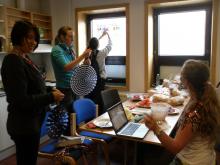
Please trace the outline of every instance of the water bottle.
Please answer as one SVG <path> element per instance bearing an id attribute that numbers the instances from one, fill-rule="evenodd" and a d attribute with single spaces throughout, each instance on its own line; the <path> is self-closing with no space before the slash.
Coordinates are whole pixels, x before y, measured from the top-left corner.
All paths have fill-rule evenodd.
<path id="1" fill-rule="evenodd" d="M 158 73 L 156 76 L 156 86 L 159 86 L 160 84 L 160 75 Z"/>

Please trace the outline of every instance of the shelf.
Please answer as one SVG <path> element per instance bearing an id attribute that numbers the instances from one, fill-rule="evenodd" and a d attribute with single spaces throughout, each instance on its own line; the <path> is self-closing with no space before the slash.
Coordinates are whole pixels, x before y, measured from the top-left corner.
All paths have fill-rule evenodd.
<path id="1" fill-rule="evenodd" d="M 47 30 L 51 30 L 51 28 L 49 27 L 45 27 L 37 25 L 38 28 L 41 28 Z"/>
<path id="2" fill-rule="evenodd" d="M 52 40 L 52 20 L 51 16 L 45 14 L 30 12 L 32 11 L 21 10 L 17 8 L 4 6 L 0 4 L 0 16 L 1 14 L 0 21 L 0 26 L 1 26 L 0 30 L 0 34 L 5 34 L 5 45 L 4 49 L 7 50 L 9 50 L 11 46 L 10 40 L 11 31 L 16 21 L 23 20 L 29 21 L 35 24 L 39 29 L 40 32 L 41 30 L 41 37 L 40 39 L 41 43 L 46 44 L 50 44 Z M 46 49 L 46 52 L 50 50 L 49 46 L 47 47 L 46 48 L 44 47 L 37 50 L 40 52 L 44 52 Z"/>
<path id="3" fill-rule="evenodd" d="M 4 38 L 5 39 L 6 39 L 5 35 L 1 35 L 0 33 L 0 37 Z"/>
<path id="4" fill-rule="evenodd" d="M 7 16 L 12 17 L 25 19 L 30 20 L 30 17 L 17 15 L 7 14 Z"/>
<path id="5" fill-rule="evenodd" d="M 39 19 L 33 19 L 33 21 L 42 22 L 47 23 L 51 23 L 51 20 L 47 20 Z"/>

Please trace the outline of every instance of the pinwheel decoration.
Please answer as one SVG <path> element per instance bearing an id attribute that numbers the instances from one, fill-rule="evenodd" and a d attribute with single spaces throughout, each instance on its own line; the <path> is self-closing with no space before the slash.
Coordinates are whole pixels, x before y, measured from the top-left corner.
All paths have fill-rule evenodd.
<path id="1" fill-rule="evenodd" d="M 70 81 L 70 85 L 72 90 L 76 95 L 80 96 L 84 96 L 89 94 L 95 88 L 97 81 L 97 76 L 95 71 L 93 67 L 88 65 L 80 65 L 74 69 L 72 77 Z"/>

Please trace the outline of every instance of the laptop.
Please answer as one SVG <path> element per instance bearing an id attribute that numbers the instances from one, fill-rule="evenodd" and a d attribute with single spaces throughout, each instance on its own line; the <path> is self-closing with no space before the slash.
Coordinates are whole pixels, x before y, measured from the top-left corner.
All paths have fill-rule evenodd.
<path id="1" fill-rule="evenodd" d="M 117 135 L 126 136 L 130 137 L 143 139 L 148 131 L 149 130 L 143 123 L 139 123 L 129 122 L 125 113 L 123 106 L 121 102 L 120 102 L 109 108 L 107 112 L 108 112 L 110 119 L 112 123 L 113 128 L 116 134 Z"/>

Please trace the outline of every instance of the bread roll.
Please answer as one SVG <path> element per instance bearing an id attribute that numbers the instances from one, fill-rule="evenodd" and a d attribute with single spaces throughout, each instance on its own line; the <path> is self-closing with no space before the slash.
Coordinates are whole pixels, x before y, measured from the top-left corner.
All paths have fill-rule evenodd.
<path id="1" fill-rule="evenodd" d="M 183 104 L 184 102 L 184 97 L 182 96 L 174 96 L 176 97 L 171 97 L 168 101 L 169 104 L 173 106 L 178 106 Z"/>

